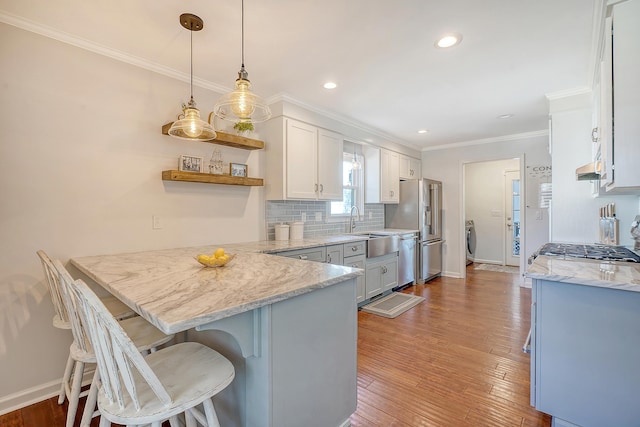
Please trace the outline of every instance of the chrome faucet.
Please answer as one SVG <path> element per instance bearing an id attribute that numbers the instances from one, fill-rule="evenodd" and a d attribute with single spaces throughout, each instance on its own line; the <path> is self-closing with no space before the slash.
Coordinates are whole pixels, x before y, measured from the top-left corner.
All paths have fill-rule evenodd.
<path id="1" fill-rule="evenodd" d="M 358 207 L 355 205 L 351 208 L 350 215 L 350 233 L 353 233 L 354 229 L 356 228 L 355 219 L 353 216 L 353 212 L 355 208 L 356 211 L 359 218 L 360 214 Z"/>

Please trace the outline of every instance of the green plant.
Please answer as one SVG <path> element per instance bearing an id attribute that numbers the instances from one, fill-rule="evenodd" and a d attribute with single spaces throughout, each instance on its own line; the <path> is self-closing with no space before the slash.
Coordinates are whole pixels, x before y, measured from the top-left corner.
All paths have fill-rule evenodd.
<path id="1" fill-rule="evenodd" d="M 235 123 L 233 127 L 236 131 L 241 132 L 247 132 L 254 131 L 254 126 L 251 122 L 241 121 L 236 123 Z"/>

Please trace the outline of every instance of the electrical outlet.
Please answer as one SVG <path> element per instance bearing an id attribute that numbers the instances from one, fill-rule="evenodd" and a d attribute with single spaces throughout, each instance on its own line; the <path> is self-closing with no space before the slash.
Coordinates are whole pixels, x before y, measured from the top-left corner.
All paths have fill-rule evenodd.
<path id="1" fill-rule="evenodd" d="M 152 229 L 162 229 L 161 217 L 154 215 L 152 217 Z"/>
<path id="2" fill-rule="evenodd" d="M 303 212 L 301 214 L 301 220 L 302 222 L 306 222 L 306 214 L 307 213 Z"/>
<path id="3" fill-rule="evenodd" d="M 368 219 L 371 220 L 373 219 L 373 216 L 372 211 L 369 211 L 368 215 Z"/>
<path id="4" fill-rule="evenodd" d="M 322 213 L 320 212 L 316 212 L 315 215 L 315 221 L 319 221 L 318 222 L 322 221 Z"/>
<path id="5" fill-rule="evenodd" d="M 542 210 L 538 209 L 536 212 L 536 220 L 541 220 L 543 219 L 543 215 Z"/>

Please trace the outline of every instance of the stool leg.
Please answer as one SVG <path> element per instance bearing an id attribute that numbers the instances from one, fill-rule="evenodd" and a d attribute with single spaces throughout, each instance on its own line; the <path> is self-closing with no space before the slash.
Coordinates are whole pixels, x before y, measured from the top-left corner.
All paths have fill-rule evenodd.
<path id="1" fill-rule="evenodd" d="M 74 360 L 69 354 L 66 364 L 65 370 L 63 376 L 58 402 L 59 405 L 63 404 L 66 396 L 66 386 L 70 379 L 73 368 Z"/>
<path id="2" fill-rule="evenodd" d="M 111 422 L 105 417 L 101 416 L 99 427 L 111 427 Z"/>
<path id="3" fill-rule="evenodd" d="M 185 419 L 186 427 L 196 427 L 196 422 L 194 417 L 189 410 L 186 410 L 184 414 L 185 414 Z"/>
<path id="4" fill-rule="evenodd" d="M 76 360 L 76 365 L 73 377 L 73 382 L 71 390 L 70 396 L 68 396 L 69 402 L 67 413 L 66 423 L 66 427 L 73 427 L 79 401 L 79 395 L 81 390 L 81 386 L 84 369 L 84 363 Z"/>
<path id="5" fill-rule="evenodd" d="M 220 427 L 219 421 L 213 404 L 212 399 L 206 399 L 203 401 L 203 405 L 207 420 L 208 426 L 206 427 Z"/>
<path id="6" fill-rule="evenodd" d="M 96 368 L 89 391 L 87 397 L 84 408 L 81 422 L 79 427 L 89 427 L 89 426 L 94 415 L 96 405 L 97 397 L 100 381 L 99 371 L 96 366 Z"/>

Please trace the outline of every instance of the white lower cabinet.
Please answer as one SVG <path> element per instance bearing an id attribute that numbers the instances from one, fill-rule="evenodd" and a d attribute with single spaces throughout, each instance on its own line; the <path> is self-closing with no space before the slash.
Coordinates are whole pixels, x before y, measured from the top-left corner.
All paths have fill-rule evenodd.
<path id="1" fill-rule="evenodd" d="M 330 264 L 343 265 L 343 244 L 336 245 L 326 246 L 326 262 Z"/>
<path id="2" fill-rule="evenodd" d="M 365 299 L 370 299 L 388 290 L 390 290 L 398 285 L 398 257 L 396 253 L 368 259 L 365 266 Z"/>
<path id="3" fill-rule="evenodd" d="M 313 261 L 318 262 L 325 262 L 327 257 L 326 246 L 320 246 L 322 247 L 307 248 L 298 250 L 286 251 L 277 253 L 276 255 L 281 256 L 303 260 Z"/>

